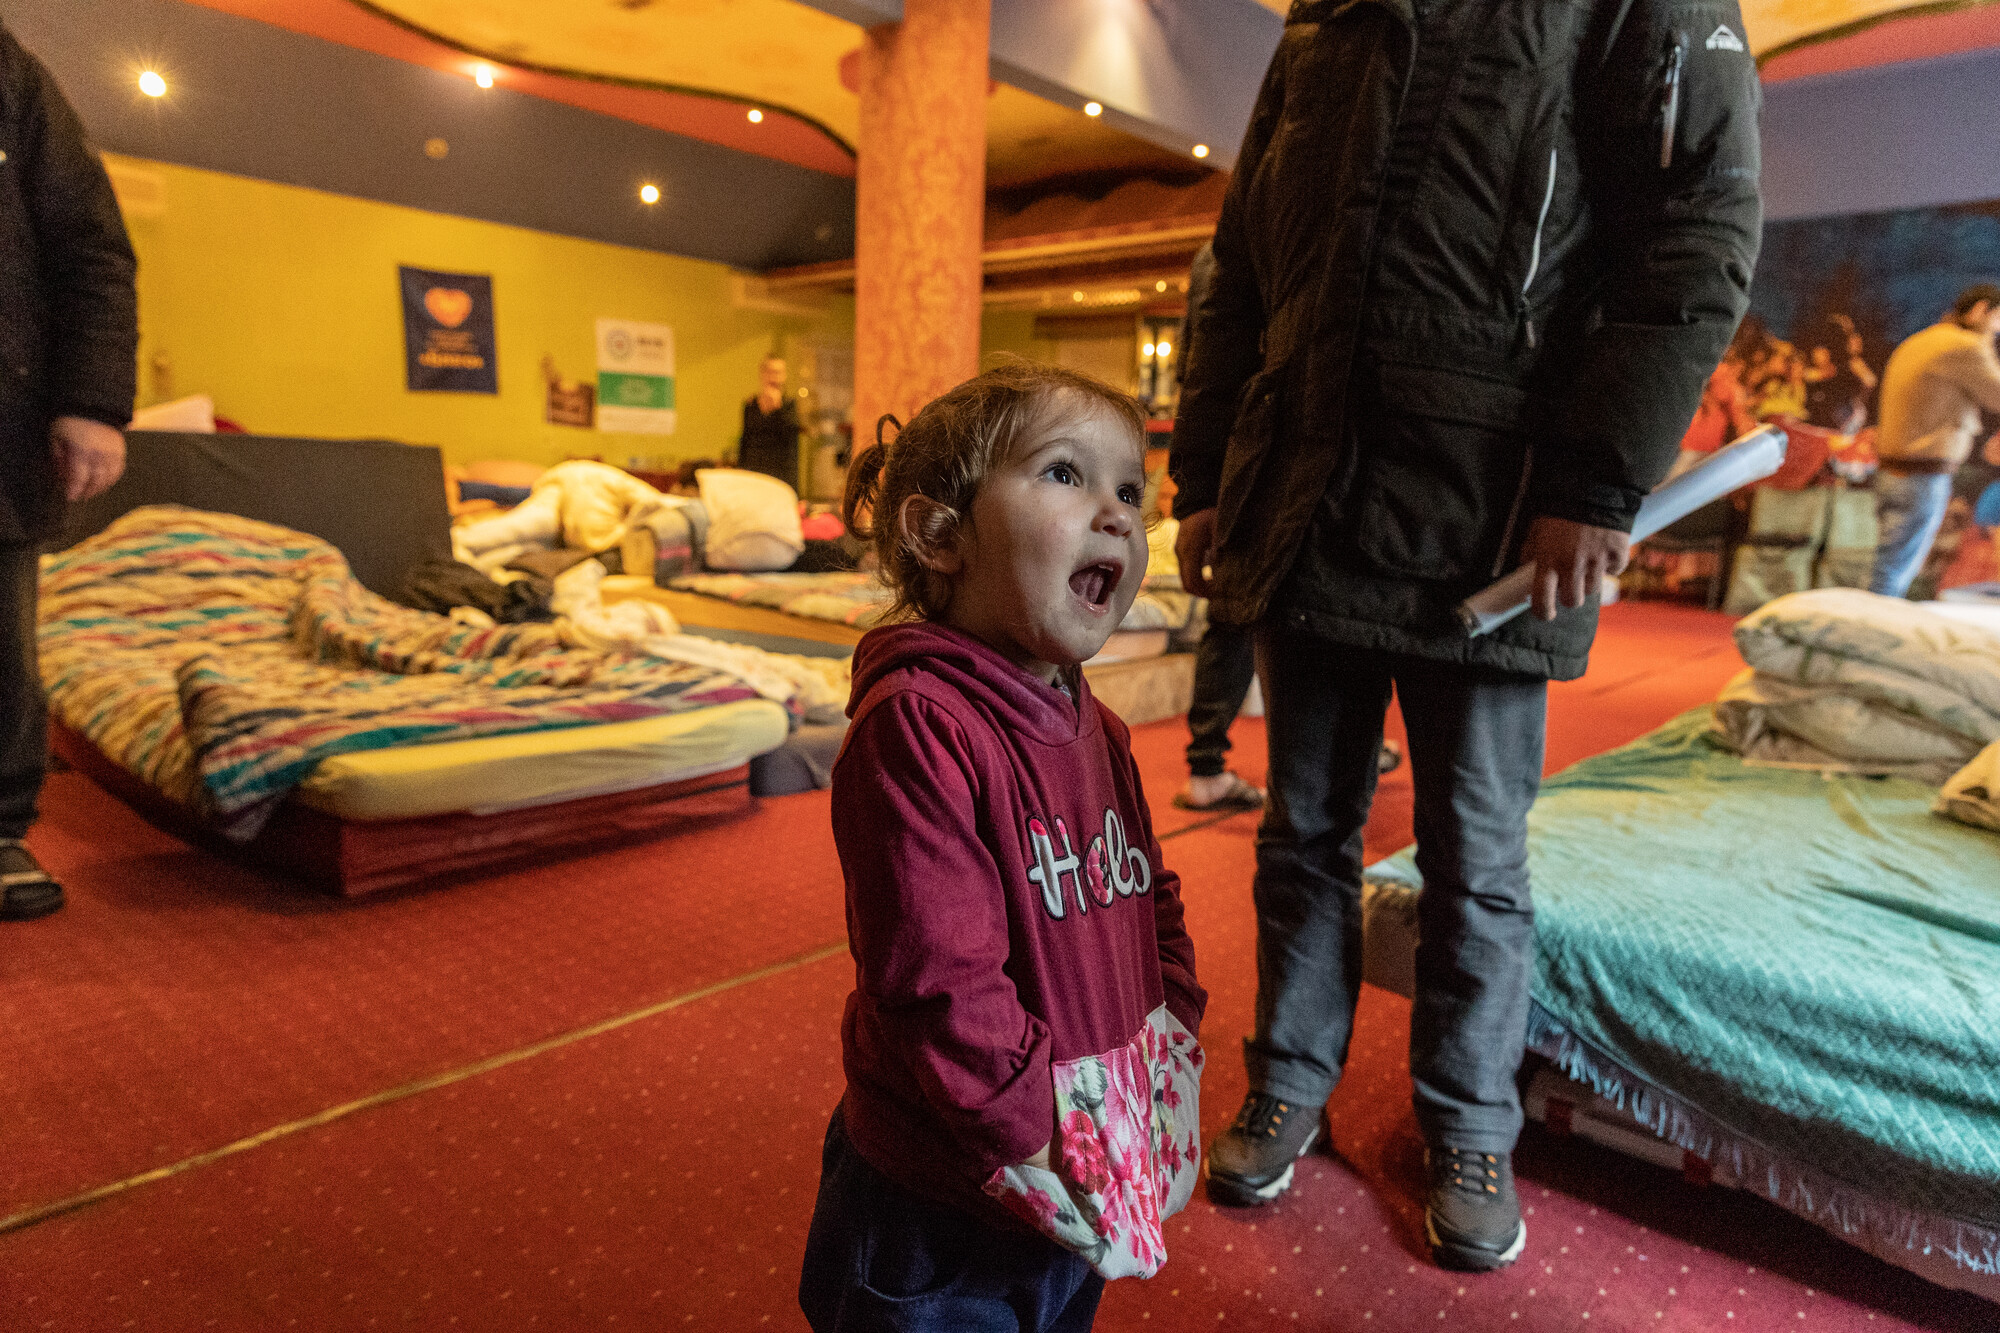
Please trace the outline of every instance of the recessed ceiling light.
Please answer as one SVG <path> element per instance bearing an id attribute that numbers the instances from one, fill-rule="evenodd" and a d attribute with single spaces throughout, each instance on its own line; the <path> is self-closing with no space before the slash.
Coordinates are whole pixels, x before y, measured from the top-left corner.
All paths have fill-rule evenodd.
<path id="1" fill-rule="evenodd" d="M 153 70 L 146 70 L 141 73 L 138 80 L 138 86 L 145 95 L 156 98 L 164 96 L 167 90 L 167 86 L 162 76 Z"/>
<path id="2" fill-rule="evenodd" d="M 442 160 L 449 154 L 449 143 L 441 137 L 434 137 L 426 140 L 424 150 L 427 156 L 434 160 Z"/>
<path id="3" fill-rule="evenodd" d="M 639 191 L 641 201 L 649 205 L 657 203 L 660 197 L 660 190 L 656 185 L 649 182 L 642 185 Z"/>
<path id="4" fill-rule="evenodd" d="M 1098 101 L 1089 101 L 1084 105 L 1083 110 L 1087 116 L 1096 117 L 1100 116 L 1103 111 L 1103 106 Z"/>
<path id="5" fill-rule="evenodd" d="M 1073 292 L 1073 302 L 1081 302 L 1085 299 L 1083 291 L 1078 290 Z"/>
<path id="6" fill-rule="evenodd" d="M 764 119 L 764 114 L 761 109 L 751 108 L 747 113 L 747 117 L 750 122 L 754 124 L 762 123 Z"/>
<path id="7" fill-rule="evenodd" d="M 1167 282 L 1164 280 L 1157 280 L 1155 287 L 1156 292 L 1163 293 L 1167 290 Z"/>
<path id="8" fill-rule="evenodd" d="M 495 72 L 492 66 L 485 64 L 478 64 L 474 70 L 474 81 L 481 89 L 491 89 L 495 83 Z"/>
<path id="9" fill-rule="evenodd" d="M 1172 343 L 1165 341 L 1161 341 L 1156 346 L 1156 350 L 1159 357 L 1164 358 L 1170 357 L 1172 352 Z"/>
<path id="10" fill-rule="evenodd" d="M 1192 155 L 1198 159 L 1206 158 L 1209 154 L 1210 150 L 1207 144 L 1195 144 L 1192 149 Z"/>
<path id="11" fill-rule="evenodd" d="M 1147 341 L 1142 348 L 1142 355 L 1148 358 L 1152 357 L 1155 353 L 1155 344 Z"/>

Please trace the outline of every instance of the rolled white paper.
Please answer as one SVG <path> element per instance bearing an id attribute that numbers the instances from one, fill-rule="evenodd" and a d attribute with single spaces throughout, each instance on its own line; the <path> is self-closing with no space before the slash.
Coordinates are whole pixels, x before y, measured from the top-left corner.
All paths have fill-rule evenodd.
<path id="1" fill-rule="evenodd" d="M 1716 451 L 1708 460 L 1659 487 L 1644 499 L 1630 535 L 1636 544 L 1697 509 L 1741 487 L 1772 475 L 1784 461 L 1788 437 L 1778 427 L 1765 425 Z M 1530 607 L 1536 567 L 1527 563 L 1462 602 L 1456 611 L 1469 637 L 1477 637 L 1498 628 Z"/>

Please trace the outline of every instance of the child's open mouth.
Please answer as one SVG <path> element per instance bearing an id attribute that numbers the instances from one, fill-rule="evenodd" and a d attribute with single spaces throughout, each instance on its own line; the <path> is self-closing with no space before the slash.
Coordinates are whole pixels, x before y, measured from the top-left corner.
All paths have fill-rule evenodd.
<path id="1" fill-rule="evenodd" d="M 1122 565 L 1116 561 L 1103 561 L 1088 565 L 1074 572 L 1069 581 L 1071 589 L 1092 611 L 1101 612 L 1109 609 L 1110 599 L 1122 576 Z"/>

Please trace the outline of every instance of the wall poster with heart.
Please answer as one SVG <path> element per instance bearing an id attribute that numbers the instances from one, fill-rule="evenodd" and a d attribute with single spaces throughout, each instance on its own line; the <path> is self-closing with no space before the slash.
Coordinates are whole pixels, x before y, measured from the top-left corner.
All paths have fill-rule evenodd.
<path id="1" fill-rule="evenodd" d="M 406 348 L 406 386 L 412 392 L 455 392 L 497 394 L 497 365 L 492 284 L 490 275 L 459 274 L 399 266 Z"/>

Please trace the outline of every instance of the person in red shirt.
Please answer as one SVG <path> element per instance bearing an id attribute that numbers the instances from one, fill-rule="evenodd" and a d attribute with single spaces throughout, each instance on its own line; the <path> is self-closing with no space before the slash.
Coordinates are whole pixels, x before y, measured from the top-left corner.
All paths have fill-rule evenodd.
<path id="1" fill-rule="evenodd" d="M 857 976 L 841 1022 L 846 1091 L 829 1124 L 799 1303 L 816 1331 L 1003 1328 L 1055 1332 L 1090 1328 L 1106 1277 L 1153 1274 L 1166 1259 L 1163 1220 L 1187 1202 L 1199 1168 L 1199 1025 L 1207 997 L 1196 978 L 1177 877 L 1163 865 L 1124 724 L 1093 698 L 1079 665 L 1100 650 L 1137 595 L 1146 565 L 1142 418 L 1134 400 L 1071 371 L 1014 361 L 949 391 L 853 464 L 844 508 L 850 527 L 872 539 L 895 600 L 889 623 L 866 634 L 855 654 L 850 729 L 832 778 L 832 822 L 846 884 L 848 933 Z"/>

